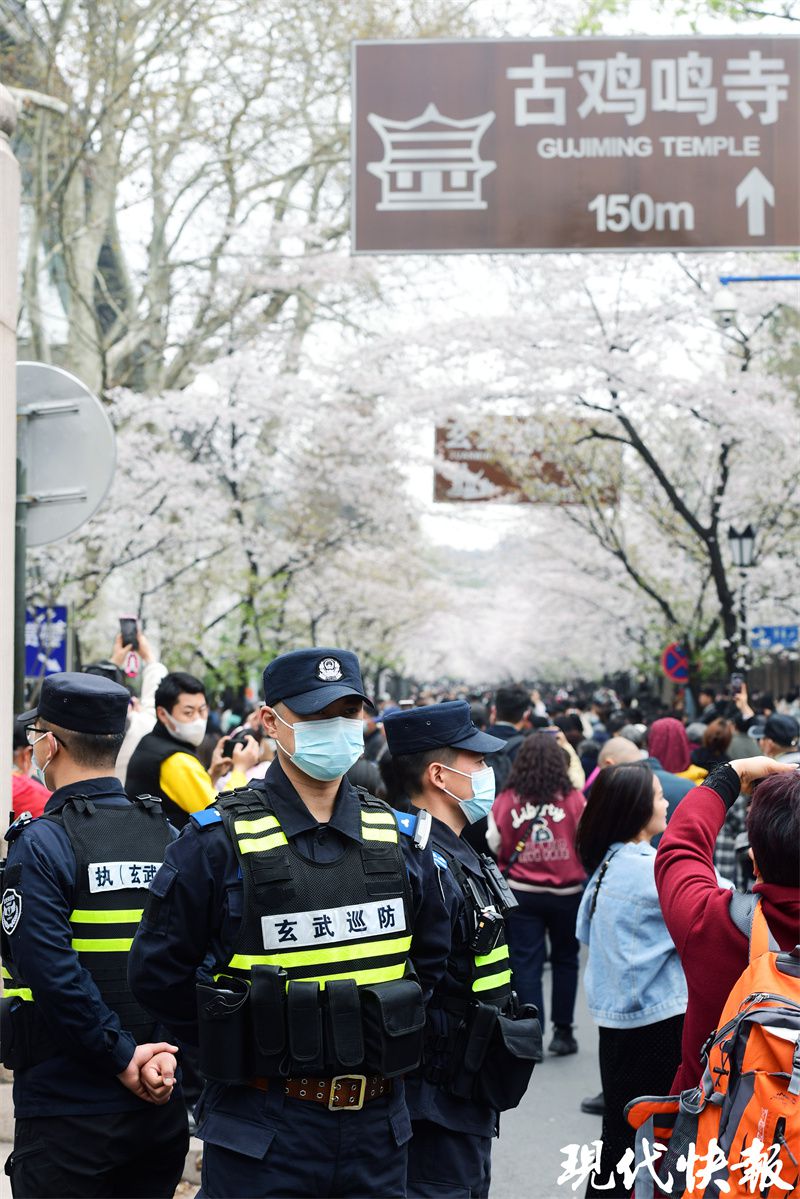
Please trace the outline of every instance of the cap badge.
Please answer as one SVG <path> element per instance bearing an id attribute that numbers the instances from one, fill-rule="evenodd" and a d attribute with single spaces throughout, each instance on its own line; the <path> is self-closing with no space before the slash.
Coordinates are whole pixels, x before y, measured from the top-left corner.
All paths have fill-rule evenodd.
<path id="1" fill-rule="evenodd" d="M 317 677 L 320 681 L 327 682 L 335 682 L 343 679 L 343 673 L 341 665 L 339 661 L 333 658 L 325 658 L 320 661 L 317 670 Z"/>

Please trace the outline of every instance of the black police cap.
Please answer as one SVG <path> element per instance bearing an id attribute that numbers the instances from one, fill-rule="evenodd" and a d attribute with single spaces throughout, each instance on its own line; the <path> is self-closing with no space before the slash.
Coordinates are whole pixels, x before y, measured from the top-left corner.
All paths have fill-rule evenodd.
<path id="1" fill-rule="evenodd" d="M 450 747 L 482 754 L 502 749 L 505 743 L 502 739 L 480 731 L 472 721 L 469 703 L 459 700 L 410 709 L 384 716 L 383 723 L 389 750 L 393 757 L 418 753 L 430 749 Z"/>
<path id="2" fill-rule="evenodd" d="M 81 733 L 110 734 L 124 733 L 130 697 L 127 689 L 101 676 L 69 672 L 64 672 L 46 677 L 43 681 L 37 707 L 22 714 L 17 720 L 26 725 L 33 723 L 37 717 L 65 729 Z"/>
<path id="3" fill-rule="evenodd" d="M 263 681 L 265 703 L 271 707 L 282 701 L 296 715 L 310 715 L 318 712 L 336 700 L 350 695 L 358 697 L 371 708 L 375 707 L 365 693 L 358 658 L 353 652 L 338 648 L 320 647 L 289 652 L 274 659 L 264 670 Z"/>

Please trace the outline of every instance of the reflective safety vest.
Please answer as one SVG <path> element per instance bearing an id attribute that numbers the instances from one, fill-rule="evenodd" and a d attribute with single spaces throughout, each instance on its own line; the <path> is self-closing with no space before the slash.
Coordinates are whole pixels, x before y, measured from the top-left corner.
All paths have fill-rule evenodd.
<path id="1" fill-rule="evenodd" d="M 503 1009 L 508 1006 L 512 995 L 512 975 L 504 923 L 500 922 L 497 944 L 487 952 L 481 953 L 464 946 L 454 948 L 448 961 L 445 977 L 437 988 L 432 1004 L 437 1007 L 441 999 L 473 1000 Z M 466 909 L 466 924 L 470 933 L 474 930 L 484 908 L 494 911 L 500 920 L 502 913 L 497 911 L 497 899 L 483 874 L 479 878 L 467 870 L 451 853 L 434 841 L 435 857 L 442 856 L 462 892 Z"/>
<path id="2" fill-rule="evenodd" d="M 216 804 L 239 859 L 243 881 L 243 914 L 231 959 L 215 964 L 215 978 L 232 975 L 249 981 L 251 968 L 260 964 L 284 969 L 287 980 L 318 982 L 321 991 L 332 980 L 353 979 L 359 988 L 403 979 L 411 946 L 413 919 L 411 894 L 395 815 L 385 803 L 359 791 L 362 844 L 348 838 L 343 856 L 333 863 L 315 863 L 304 858 L 287 838 L 264 790 L 247 788 L 222 796 Z"/>
<path id="3" fill-rule="evenodd" d="M 132 996 L 127 981 L 127 958 L 142 913 L 148 887 L 163 860 L 171 835 L 159 801 L 145 795 L 124 806 L 107 807 L 82 796 L 72 796 L 59 812 L 39 817 L 60 825 L 68 837 L 76 860 L 75 905 L 70 914 L 71 946 L 93 980 L 107 1006 L 118 1014 L 122 1027 L 140 1043 L 150 1040 L 154 1021 Z M 39 1046 L 38 1060 L 62 1051 L 48 1036 L 40 1018 L 35 1016 L 35 997 L 13 960 L 10 939 L 4 936 L 2 972 L 5 999 L 18 999 L 32 1008 L 28 1041 Z M 13 887 L 12 866 L 4 876 L 4 896 Z M 41 1050 L 46 1043 L 50 1052 Z"/>
<path id="4" fill-rule="evenodd" d="M 471 987 L 474 997 L 483 1002 L 490 1003 L 500 1008 L 504 1008 L 511 997 L 511 986 L 512 972 L 510 967 L 508 947 L 503 933 L 503 942 L 484 955 L 475 954 L 473 960 L 473 976 Z"/>
<path id="5" fill-rule="evenodd" d="M 517 904 L 505 880 L 489 858 L 481 856 L 466 867 L 445 843 L 439 843 L 433 830 L 433 858 L 438 869 L 462 892 L 459 919 L 461 935 L 454 939 L 444 976 L 436 987 L 429 1006 L 420 1074 L 425 1082 L 472 1106 L 472 1116 L 502 1111 L 517 1106 L 527 1086 L 535 1062 L 541 1060 L 541 1030 L 533 1010 L 520 1009 L 511 987 L 512 977 L 503 915 Z M 460 1107 L 462 1114 L 471 1109 Z"/>

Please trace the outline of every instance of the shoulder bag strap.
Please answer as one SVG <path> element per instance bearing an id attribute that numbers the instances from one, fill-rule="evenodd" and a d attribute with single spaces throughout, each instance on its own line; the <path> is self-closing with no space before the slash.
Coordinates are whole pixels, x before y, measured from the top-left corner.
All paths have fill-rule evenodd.
<path id="1" fill-rule="evenodd" d="M 589 915 L 591 921 L 595 911 L 597 903 L 599 890 L 611 861 L 618 852 L 620 846 L 607 857 L 600 870 L 595 886 Z"/>

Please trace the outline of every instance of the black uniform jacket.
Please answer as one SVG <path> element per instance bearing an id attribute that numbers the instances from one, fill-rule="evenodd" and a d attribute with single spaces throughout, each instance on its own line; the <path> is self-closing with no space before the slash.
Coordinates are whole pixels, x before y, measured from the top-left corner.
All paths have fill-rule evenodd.
<path id="1" fill-rule="evenodd" d="M 140 1110 L 145 1105 L 115 1078 L 129 1063 L 136 1047 L 133 1037 L 121 1027 L 119 1017 L 104 1002 L 92 978 L 73 949 L 69 917 L 75 906 L 77 864 L 68 836 L 60 826 L 45 819 L 36 819 L 11 840 L 7 865 L 22 867 L 14 887 L 20 898 L 20 914 L 10 938 L 14 963 L 49 1029 L 64 1053 L 24 1070 L 14 1071 L 14 1103 L 16 1118 Z M 122 785 L 115 777 L 100 777 L 56 789 L 45 806 L 45 815 L 59 812 L 71 795 L 87 796 L 98 806 L 130 806 Z"/>

